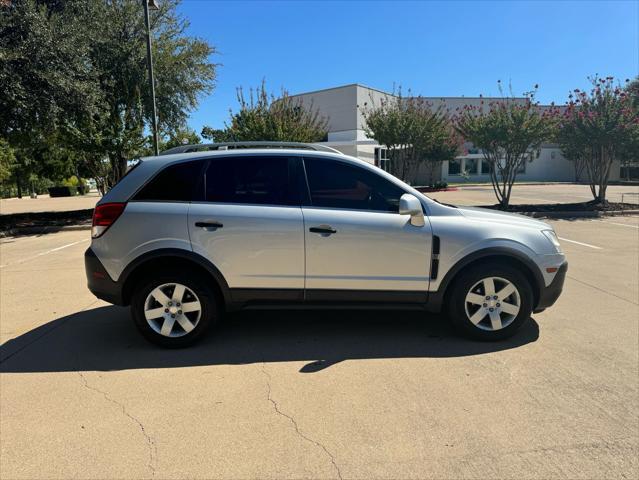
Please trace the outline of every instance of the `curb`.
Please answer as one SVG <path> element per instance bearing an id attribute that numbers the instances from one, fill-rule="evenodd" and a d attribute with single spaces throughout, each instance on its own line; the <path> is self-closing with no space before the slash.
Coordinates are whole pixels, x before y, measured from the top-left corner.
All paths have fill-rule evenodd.
<path id="1" fill-rule="evenodd" d="M 58 226 L 54 225 L 21 227 L 11 228 L 0 232 L 0 238 L 11 236 L 40 234 L 49 233 L 54 233 L 62 231 L 74 231 L 91 230 L 91 224 L 81 224 L 77 225 L 62 225 Z"/>
<path id="2" fill-rule="evenodd" d="M 528 186 L 556 185 L 588 185 L 586 184 L 581 184 L 577 182 L 515 182 L 515 185 Z M 460 188 L 468 187 L 487 186 L 493 185 L 489 182 L 475 182 L 465 183 L 449 182 L 449 185 Z"/>
<path id="3" fill-rule="evenodd" d="M 451 187 L 441 188 L 437 189 L 428 187 L 412 187 L 414 188 L 421 193 L 434 193 L 448 191 L 457 191 L 460 189 L 457 187 Z"/>
<path id="4" fill-rule="evenodd" d="M 536 211 L 530 212 L 506 212 L 509 213 L 513 213 L 528 216 L 535 218 L 565 219 L 574 218 L 595 218 L 609 216 L 639 215 L 639 209 L 635 210 L 627 210 L 605 211 L 568 211 L 546 212 L 540 212 Z"/>

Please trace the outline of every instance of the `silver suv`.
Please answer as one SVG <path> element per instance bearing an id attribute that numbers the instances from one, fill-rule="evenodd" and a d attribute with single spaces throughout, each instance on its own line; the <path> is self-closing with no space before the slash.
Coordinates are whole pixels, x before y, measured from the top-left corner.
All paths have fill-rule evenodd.
<path id="1" fill-rule="evenodd" d="M 438 312 L 444 309 L 457 330 L 479 340 L 497 340 L 511 336 L 532 314 L 552 305 L 560 295 L 568 266 L 555 233 L 550 225 L 525 217 L 476 208 L 461 208 L 436 202 L 377 167 L 321 146 L 298 144 L 212 146 L 204 150 L 179 147 L 182 152 L 144 159 L 98 202 L 93 215 L 92 242 L 84 257 L 89 288 L 97 297 L 118 305 L 130 305 L 134 321 L 146 339 L 167 347 L 185 346 L 196 340 L 227 311 L 250 308 L 331 308 L 392 306 Z"/>

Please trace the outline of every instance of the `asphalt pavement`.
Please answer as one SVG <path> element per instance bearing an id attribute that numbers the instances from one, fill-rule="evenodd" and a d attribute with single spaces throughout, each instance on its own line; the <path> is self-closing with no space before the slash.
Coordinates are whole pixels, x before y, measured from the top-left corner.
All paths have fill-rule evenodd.
<path id="1" fill-rule="evenodd" d="M 512 340 L 485 344 L 457 338 L 443 318 L 415 312 L 249 312 L 232 315 L 193 349 L 170 351 L 151 346 L 139 336 L 125 308 L 109 306 L 86 291 L 82 254 L 89 243 L 87 230 L 0 239 L 0 478 L 38 478 L 354 478 L 361 479 L 436 478 L 638 478 L 639 467 L 639 217 L 611 217 L 597 220 L 553 221 L 570 263 L 564 294 L 553 308 L 535 316 Z"/>

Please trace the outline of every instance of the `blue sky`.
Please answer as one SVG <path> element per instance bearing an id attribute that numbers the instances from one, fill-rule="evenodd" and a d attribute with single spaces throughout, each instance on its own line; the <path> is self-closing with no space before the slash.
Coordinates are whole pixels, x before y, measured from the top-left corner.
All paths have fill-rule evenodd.
<path id="1" fill-rule="evenodd" d="M 498 95 L 497 80 L 512 84 L 514 93 L 519 94 L 539 83 L 538 99 L 545 103 L 565 101 L 569 89 L 587 87 L 587 76 L 597 73 L 623 79 L 639 75 L 639 1 L 603 1 L 471 2 L 295 1 L 289 2 L 184 0 L 179 10 L 191 21 L 189 33 L 207 39 L 220 53 L 212 58 L 220 64 L 216 88 L 191 115 L 189 125 L 199 133 L 203 124 L 221 129 L 228 118 L 229 108 L 236 109 L 236 86 L 255 87 L 265 78 L 270 91 L 278 92 L 284 86 L 291 94 L 354 83 L 389 91 L 398 84 L 424 96 L 457 96 Z"/>

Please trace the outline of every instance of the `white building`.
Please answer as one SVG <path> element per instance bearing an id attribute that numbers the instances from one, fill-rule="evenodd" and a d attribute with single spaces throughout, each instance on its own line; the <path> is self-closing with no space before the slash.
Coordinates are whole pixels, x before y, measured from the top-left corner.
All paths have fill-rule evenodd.
<path id="1" fill-rule="evenodd" d="M 383 168 L 386 158 L 386 152 L 376 141 L 367 137 L 364 128 L 366 124 L 361 109 L 375 105 L 379 105 L 382 100 L 392 98 L 392 94 L 357 84 L 351 84 L 292 96 L 300 99 L 302 104 L 319 110 L 320 115 L 328 119 L 328 137 L 324 144 Z M 575 173 L 573 164 L 564 158 L 557 146 L 549 143 L 542 146 L 539 156 L 526 163 L 518 174 L 517 181 L 546 181 L 571 182 L 575 181 Z M 483 160 L 483 156 L 477 149 L 467 148 L 456 160 L 443 163 L 439 179 L 449 182 L 490 182 L 487 165 Z M 436 108 L 442 106 L 452 112 L 457 108 L 466 105 L 479 106 L 482 99 L 485 105 L 499 98 L 459 97 L 423 97 Z M 415 185 L 426 185 L 431 181 L 425 171 L 421 171 L 409 182 Z M 612 169 L 611 180 L 619 180 L 619 165 Z"/>

